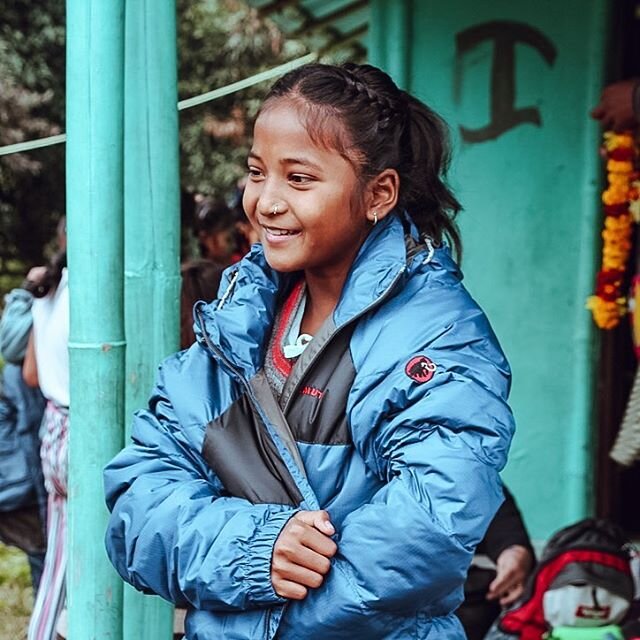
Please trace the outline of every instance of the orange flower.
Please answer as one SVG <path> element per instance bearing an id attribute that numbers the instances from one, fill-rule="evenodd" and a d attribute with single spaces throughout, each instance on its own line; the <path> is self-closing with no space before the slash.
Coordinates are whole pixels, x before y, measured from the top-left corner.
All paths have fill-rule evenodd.
<path id="1" fill-rule="evenodd" d="M 626 269 L 632 247 L 633 235 L 633 223 L 640 219 L 640 185 L 637 181 L 638 175 L 634 171 L 634 163 L 628 159 L 636 157 L 634 136 L 629 132 L 618 133 L 605 132 L 603 145 L 607 155 L 607 175 L 608 185 L 601 195 L 604 206 L 612 208 L 604 218 L 602 258 L 602 268 L 598 275 L 597 280 L 600 284 L 596 294 L 588 298 L 586 307 L 591 310 L 596 325 L 602 329 L 608 330 L 617 326 L 627 310 L 626 299 L 621 294 Z M 615 278 L 606 278 L 611 273 L 617 273 Z M 632 152 L 622 150 L 632 148 Z"/>
<path id="2" fill-rule="evenodd" d="M 600 329 L 609 330 L 615 328 L 619 323 L 621 318 L 626 312 L 626 305 L 624 300 L 606 301 L 599 297 L 594 295 L 589 297 L 587 301 L 586 307 L 592 311 L 593 317 L 596 324 Z"/>
<path id="3" fill-rule="evenodd" d="M 612 173 L 627 174 L 633 171 L 633 162 L 624 161 L 608 160 L 607 165 L 607 171 Z"/>

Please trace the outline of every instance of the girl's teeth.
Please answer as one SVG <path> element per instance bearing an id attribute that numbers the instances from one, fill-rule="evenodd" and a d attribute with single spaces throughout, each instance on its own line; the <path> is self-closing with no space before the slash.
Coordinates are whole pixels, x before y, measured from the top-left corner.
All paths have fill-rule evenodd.
<path id="1" fill-rule="evenodd" d="M 278 229 L 269 229 L 269 232 L 274 235 L 281 236 L 286 235 L 290 235 L 293 233 L 291 232 L 286 230 Z"/>

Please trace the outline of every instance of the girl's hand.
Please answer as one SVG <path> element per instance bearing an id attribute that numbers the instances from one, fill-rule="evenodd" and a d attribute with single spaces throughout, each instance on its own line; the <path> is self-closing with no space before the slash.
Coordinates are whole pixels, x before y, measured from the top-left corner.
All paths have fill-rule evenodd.
<path id="1" fill-rule="evenodd" d="M 330 561 L 337 551 L 337 546 L 330 536 L 336 532 L 326 511 L 300 511 L 291 518 L 282 530 L 275 543 L 271 564 L 271 580 L 275 591 L 280 597 L 298 600 L 305 599 L 309 588 L 318 588 L 322 583 L 331 566 Z"/>

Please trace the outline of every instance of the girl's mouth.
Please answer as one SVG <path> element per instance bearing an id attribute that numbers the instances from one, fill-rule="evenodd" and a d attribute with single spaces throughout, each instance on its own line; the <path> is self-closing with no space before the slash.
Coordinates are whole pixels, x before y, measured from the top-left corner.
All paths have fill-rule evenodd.
<path id="1" fill-rule="evenodd" d="M 287 240 L 300 234 L 300 230 L 296 230 L 273 227 L 263 225 L 267 242 L 274 244 L 277 244 L 288 241 Z"/>
<path id="2" fill-rule="evenodd" d="M 279 236 L 290 235 L 292 235 L 299 232 L 285 229 L 276 228 L 270 227 L 265 227 L 265 229 L 268 233 Z"/>

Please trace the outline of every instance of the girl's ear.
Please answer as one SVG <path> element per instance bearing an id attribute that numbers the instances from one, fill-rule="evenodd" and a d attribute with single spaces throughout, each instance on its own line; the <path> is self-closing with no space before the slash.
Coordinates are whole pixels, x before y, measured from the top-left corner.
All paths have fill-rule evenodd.
<path id="1" fill-rule="evenodd" d="M 399 194 L 400 179 L 396 169 L 385 169 L 380 173 L 369 181 L 366 201 L 367 205 L 366 210 L 366 216 L 374 224 L 385 217 L 397 205 Z"/>

